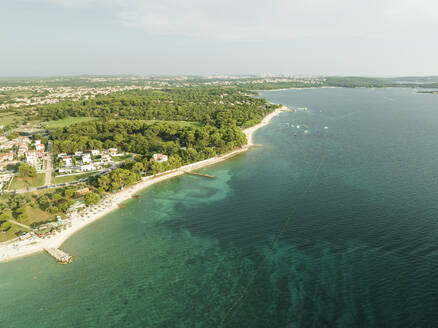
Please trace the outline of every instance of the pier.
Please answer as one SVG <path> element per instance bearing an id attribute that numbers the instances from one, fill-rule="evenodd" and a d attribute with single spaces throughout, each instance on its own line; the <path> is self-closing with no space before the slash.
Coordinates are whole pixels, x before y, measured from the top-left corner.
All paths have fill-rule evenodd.
<path id="1" fill-rule="evenodd" d="M 201 176 L 204 177 L 211 178 L 215 178 L 215 176 L 207 174 L 203 174 L 195 172 L 188 171 L 184 171 L 184 173 L 191 175 Z"/>
<path id="2" fill-rule="evenodd" d="M 64 252 L 59 249 L 55 248 L 46 248 L 45 251 L 54 258 L 57 262 L 58 263 L 63 264 L 67 264 L 72 262 L 72 256 Z"/>

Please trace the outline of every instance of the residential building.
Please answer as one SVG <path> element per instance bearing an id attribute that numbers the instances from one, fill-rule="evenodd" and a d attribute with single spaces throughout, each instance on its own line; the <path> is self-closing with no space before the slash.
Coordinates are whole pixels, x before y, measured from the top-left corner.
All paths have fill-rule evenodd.
<path id="1" fill-rule="evenodd" d="M 91 171 L 95 170 L 95 167 L 93 163 L 89 164 L 82 165 L 81 164 L 80 169 L 82 172 Z"/>
<path id="2" fill-rule="evenodd" d="M 92 161 L 91 156 L 88 152 L 86 155 L 85 153 L 82 157 L 82 162 L 85 164 L 91 163 Z"/>
<path id="3" fill-rule="evenodd" d="M 74 153 L 75 156 L 79 157 L 83 155 L 83 151 L 78 151 Z"/>
<path id="4" fill-rule="evenodd" d="M 9 152 L 7 153 L 0 153 L 0 162 L 5 162 L 14 160 L 13 159 L 13 152 Z"/>
<path id="5" fill-rule="evenodd" d="M 45 148 L 44 144 L 35 144 L 35 149 L 39 151 L 44 151 L 45 149 Z"/>
<path id="6" fill-rule="evenodd" d="M 153 156 L 152 160 L 156 161 L 156 162 L 160 163 L 164 162 L 168 160 L 168 156 L 164 154 L 159 153 L 157 154 L 153 154 Z"/>
<path id="7" fill-rule="evenodd" d="M 5 136 L 0 136 L 0 144 L 2 144 L 8 141 L 7 137 Z"/>
<path id="8" fill-rule="evenodd" d="M 69 156 L 64 156 L 62 159 L 62 160 L 64 164 L 64 166 L 68 167 L 72 165 L 72 158 Z"/>
<path id="9" fill-rule="evenodd" d="M 117 149 L 115 148 L 110 148 L 109 147 L 108 152 L 111 156 L 116 156 L 117 154 Z"/>
<path id="10" fill-rule="evenodd" d="M 100 150 L 96 149 L 92 150 L 91 149 L 91 153 L 93 156 L 97 156 L 100 155 Z"/>
<path id="11" fill-rule="evenodd" d="M 104 153 L 101 157 L 101 161 L 104 162 L 111 162 L 112 160 L 110 156 L 111 155 L 105 154 Z"/>
<path id="12" fill-rule="evenodd" d="M 86 194 L 91 192 L 88 187 L 85 188 L 76 190 L 75 192 L 75 196 L 82 196 Z"/>
<path id="13" fill-rule="evenodd" d="M 58 171 L 60 174 L 67 174 L 72 173 L 72 169 L 70 168 L 59 168 Z"/>

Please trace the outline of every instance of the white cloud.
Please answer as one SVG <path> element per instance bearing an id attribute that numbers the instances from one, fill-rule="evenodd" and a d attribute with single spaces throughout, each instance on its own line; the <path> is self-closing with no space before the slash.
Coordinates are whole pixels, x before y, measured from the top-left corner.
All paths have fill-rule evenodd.
<path id="1" fill-rule="evenodd" d="M 152 34 L 191 37 L 197 38 L 231 40 L 285 40 L 303 37 L 355 37 L 394 38 L 431 32 L 438 29 L 438 2 L 431 0 L 270 0 L 154 0 L 41 0 L 53 4 L 84 7 L 104 6 L 110 9 L 117 20 L 125 26 L 144 30 Z"/>

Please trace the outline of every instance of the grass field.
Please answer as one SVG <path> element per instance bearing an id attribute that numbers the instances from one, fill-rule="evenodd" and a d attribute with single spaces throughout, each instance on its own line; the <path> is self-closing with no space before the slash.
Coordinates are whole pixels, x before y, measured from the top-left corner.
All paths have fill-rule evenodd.
<path id="1" fill-rule="evenodd" d="M 68 126 L 76 123 L 80 123 L 95 120 L 97 119 L 94 117 L 67 117 L 67 118 L 59 120 L 50 121 L 46 122 L 41 122 L 42 127 L 43 126 L 47 126 L 49 128 L 60 128 Z"/>
<path id="2" fill-rule="evenodd" d="M 11 113 L 7 112 L 5 113 L 0 113 L 0 121 L 2 125 L 7 125 L 20 120 L 24 118 L 23 117 L 16 114 L 17 113 Z"/>
<path id="3" fill-rule="evenodd" d="M 74 175 L 64 176 L 60 177 L 56 177 L 53 179 L 53 183 L 56 184 L 64 183 L 73 182 L 77 181 L 81 179 L 86 178 L 94 174 L 95 174 L 95 172 L 93 173 L 89 173 Z"/>
<path id="4" fill-rule="evenodd" d="M 45 180 L 45 174 L 43 173 L 37 173 L 36 177 L 32 178 L 23 178 L 16 176 L 14 177 L 10 186 L 9 190 L 22 189 L 41 186 L 44 184 Z"/>

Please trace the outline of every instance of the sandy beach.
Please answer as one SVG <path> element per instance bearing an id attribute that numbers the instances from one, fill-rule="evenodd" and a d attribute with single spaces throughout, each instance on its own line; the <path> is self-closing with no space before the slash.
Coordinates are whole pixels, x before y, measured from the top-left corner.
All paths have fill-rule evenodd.
<path id="1" fill-rule="evenodd" d="M 89 207 L 82 211 L 71 216 L 71 226 L 64 230 L 56 234 L 44 239 L 36 237 L 21 241 L 3 242 L 0 246 L 0 262 L 7 262 L 13 259 L 25 256 L 42 251 L 47 248 L 59 248 L 66 239 L 89 224 L 103 217 L 112 211 L 119 208 L 119 204 L 131 198 L 135 194 L 144 189 L 154 184 L 183 174 L 187 171 L 197 170 L 206 166 L 215 164 L 248 150 L 253 144 L 253 135 L 255 131 L 268 124 L 271 119 L 283 111 L 289 110 L 284 106 L 277 109 L 263 118 L 262 122 L 252 127 L 243 130 L 247 138 L 248 142 L 246 146 L 226 154 L 191 164 L 153 176 L 143 177 L 142 181 L 112 195 L 107 196 L 97 204 Z"/>

